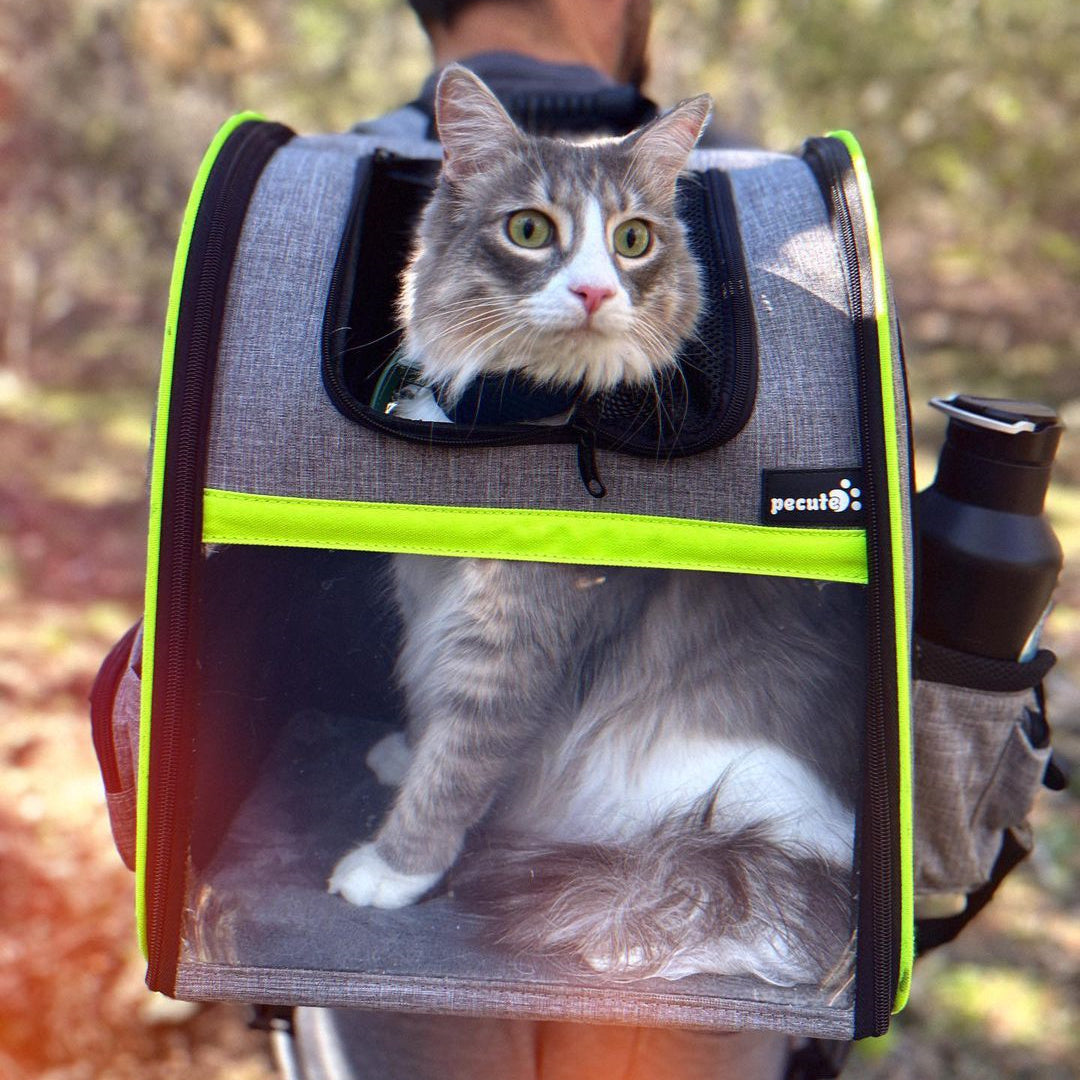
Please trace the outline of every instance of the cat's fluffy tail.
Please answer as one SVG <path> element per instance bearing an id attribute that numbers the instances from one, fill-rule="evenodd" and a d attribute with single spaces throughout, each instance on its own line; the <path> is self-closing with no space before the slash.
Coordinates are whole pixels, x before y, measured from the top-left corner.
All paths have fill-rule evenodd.
<path id="1" fill-rule="evenodd" d="M 852 939 L 851 872 L 821 859 L 777 844 L 764 825 L 745 826 L 725 833 L 711 822 L 711 807 L 666 819 L 623 845 L 575 844 L 541 845 L 495 837 L 467 852 L 451 873 L 449 884 L 457 898 L 486 916 L 495 941 L 522 954 L 547 958 L 580 971 L 583 963 L 613 979 L 680 978 L 693 973 L 752 974 L 777 984 L 835 984 Z"/>

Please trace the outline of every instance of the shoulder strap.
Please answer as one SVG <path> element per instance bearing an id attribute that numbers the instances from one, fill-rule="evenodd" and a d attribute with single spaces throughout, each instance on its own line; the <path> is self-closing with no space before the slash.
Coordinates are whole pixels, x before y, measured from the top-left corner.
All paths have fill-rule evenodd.
<path id="1" fill-rule="evenodd" d="M 517 123 L 530 133 L 543 135 L 560 134 L 626 134 L 659 114 L 658 106 L 632 86 L 621 85 L 602 88 L 594 92 L 574 93 L 557 91 L 500 93 L 495 89 L 500 101 Z M 426 138 L 436 139 L 433 96 L 424 94 L 405 108 L 424 115 L 427 123 Z"/>

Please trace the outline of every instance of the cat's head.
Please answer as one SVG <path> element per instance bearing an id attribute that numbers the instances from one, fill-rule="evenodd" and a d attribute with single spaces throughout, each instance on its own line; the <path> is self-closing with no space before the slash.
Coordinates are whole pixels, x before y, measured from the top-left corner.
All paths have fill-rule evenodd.
<path id="1" fill-rule="evenodd" d="M 679 345 L 692 332 L 702 304 L 698 270 L 675 212 L 675 184 L 708 120 L 712 102 L 706 95 L 687 101 L 626 136 L 581 143 L 524 134 L 481 80 L 461 66 L 452 66 L 443 73 L 436 94 L 437 123 L 445 154 L 437 190 L 424 213 L 413 258 L 406 273 L 400 308 L 408 352 L 429 381 L 456 396 L 479 374 L 520 372 L 539 385 L 601 391 L 622 384 L 643 384 L 674 361 Z"/>

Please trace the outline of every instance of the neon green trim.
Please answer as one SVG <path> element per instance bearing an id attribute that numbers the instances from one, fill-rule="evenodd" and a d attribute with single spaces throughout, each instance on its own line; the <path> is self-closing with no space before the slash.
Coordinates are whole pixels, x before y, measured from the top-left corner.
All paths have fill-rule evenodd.
<path id="1" fill-rule="evenodd" d="M 158 574 L 165 460 L 177 328 L 183 285 L 194 227 L 210 171 L 227 139 L 244 122 L 264 119 L 258 113 L 244 112 L 231 117 L 217 132 L 199 166 L 186 207 L 175 252 L 165 326 L 150 475 L 149 519 L 144 616 L 143 659 L 140 712 L 141 716 L 137 800 L 136 873 L 136 917 L 140 947 L 146 957 L 148 950 L 146 920 L 146 883 L 151 711 L 154 661 L 154 628 L 156 623 Z"/>
<path id="2" fill-rule="evenodd" d="M 524 509 L 499 509 L 337 501 L 260 495 L 209 489 L 204 494 L 203 540 L 208 543 L 321 548 L 574 563 L 733 571 L 864 584 L 867 579 L 865 532 L 860 529 L 796 529 L 609 513 Z"/>
<path id="3" fill-rule="evenodd" d="M 886 466 L 889 498 L 893 568 L 899 725 L 898 733 L 901 901 L 901 926 L 900 974 L 893 1012 L 899 1012 L 908 1001 L 914 956 L 913 857 L 913 811 L 911 765 L 911 744 L 910 659 L 907 633 L 909 608 L 905 567 L 906 538 L 900 509 L 903 497 L 898 448 L 895 438 L 886 440 Z M 851 156 L 865 216 L 870 253 L 882 387 L 882 419 L 885 432 L 898 432 L 895 395 L 893 342 L 887 281 L 878 216 L 865 157 L 854 135 L 846 131 L 830 133 L 845 144 Z"/>

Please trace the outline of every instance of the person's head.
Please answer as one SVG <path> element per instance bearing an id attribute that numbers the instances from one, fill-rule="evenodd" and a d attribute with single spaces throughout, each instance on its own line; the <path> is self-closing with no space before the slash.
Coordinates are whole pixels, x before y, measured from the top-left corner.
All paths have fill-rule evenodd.
<path id="1" fill-rule="evenodd" d="M 436 61 L 441 66 L 479 52 L 501 50 L 521 52 L 555 62 L 583 63 L 599 68 L 618 81 L 640 86 L 647 75 L 647 42 L 652 13 L 652 0 L 408 0 L 432 43 Z"/>

